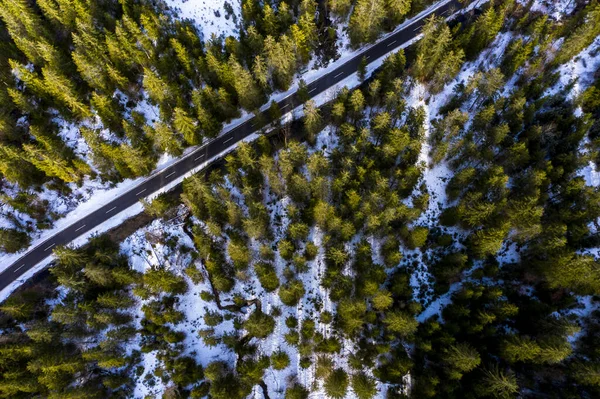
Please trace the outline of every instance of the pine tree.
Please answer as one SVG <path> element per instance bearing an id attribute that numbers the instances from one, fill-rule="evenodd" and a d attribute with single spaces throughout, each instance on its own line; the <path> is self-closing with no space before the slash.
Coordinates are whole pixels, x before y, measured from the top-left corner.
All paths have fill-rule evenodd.
<path id="1" fill-rule="evenodd" d="M 357 73 L 360 81 L 362 82 L 365 80 L 367 71 L 367 67 L 368 63 L 367 59 L 364 55 L 360 61 L 357 68 Z"/>
<path id="2" fill-rule="evenodd" d="M 363 43 L 373 42 L 377 38 L 381 32 L 383 27 L 382 25 L 386 14 L 385 0 L 357 0 L 352 13 L 348 27 L 351 45 L 356 47 Z"/>
<path id="3" fill-rule="evenodd" d="M 484 377 L 478 388 L 479 392 L 484 395 L 489 395 L 496 398 L 511 398 L 518 393 L 519 389 L 514 373 L 511 371 L 505 373 L 496 365 L 484 371 Z"/>
<path id="4" fill-rule="evenodd" d="M 42 68 L 42 74 L 44 77 L 44 84 L 49 93 L 62 102 L 63 102 L 74 115 L 80 118 L 86 118 L 91 116 L 90 108 L 82 102 L 71 81 L 71 80 L 64 76 L 59 72 L 46 66 Z"/>
<path id="5" fill-rule="evenodd" d="M 281 300 L 285 305 L 290 306 L 296 306 L 305 294 L 305 290 L 303 285 L 300 280 L 294 279 L 282 285 L 279 289 L 279 296 Z"/>
<path id="6" fill-rule="evenodd" d="M 29 162 L 26 153 L 14 147 L 0 143 L 0 172 L 8 181 L 19 184 L 22 187 L 28 187 L 37 183 L 41 183 L 43 175 L 36 167 Z"/>
<path id="7" fill-rule="evenodd" d="M 166 82 L 155 72 L 148 68 L 144 68 L 143 83 L 144 88 L 148 94 L 151 99 L 155 102 L 160 105 L 164 103 L 170 99 L 172 95 L 171 90 Z"/>
<path id="8" fill-rule="evenodd" d="M 265 34 L 269 36 L 276 37 L 279 35 L 279 31 L 278 20 L 272 7 L 267 3 L 262 8 L 263 13 L 262 20 L 262 29 L 265 33 Z"/>
<path id="9" fill-rule="evenodd" d="M 197 124 L 188 114 L 183 108 L 175 107 L 173 115 L 173 124 L 175 128 L 184 138 L 186 142 L 190 145 L 197 145 L 201 143 L 202 139 L 198 130 Z"/>
<path id="10" fill-rule="evenodd" d="M 153 127 L 149 125 L 144 126 L 144 129 L 147 135 L 152 138 L 159 150 L 174 156 L 180 156 L 183 152 L 184 147 L 182 137 L 175 130 L 170 128 L 167 124 L 160 122 L 156 122 Z"/>
<path id="11" fill-rule="evenodd" d="M 307 85 L 304 79 L 300 79 L 298 85 L 297 93 L 298 99 L 303 104 L 310 100 L 310 96 Z"/>
<path id="12" fill-rule="evenodd" d="M 296 57 L 292 41 L 284 34 L 277 43 L 270 35 L 265 39 L 264 46 L 265 57 L 267 64 L 272 71 L 274 83 L 277 89 L 287 90 L 291 83 L 296 64 Z"/>
<path id="13" fill-rule="evenodd" d="M 294 383 L 293 385 L 288 385 L 288 386 L 285 392 L 285 399 L 308 399 L 309 393 L 309 391 L 302 385 L 298 383 Z"/>
<path id="14" fill-rule="evenodd" d="M 480 356 L 476 349 L 467 343 L 460 343 L 450 347 L 443 356 L 443 361 L 448 365 L 448 372 L 451 378 L 460 379 L 464 373 L 466 373 L 477 367 L 481 362 Z"/>
<path id="15" fill-rule="evenodd" d="M 256 55 L 254 61 L 252 71 L 255 79 L 263 90 L 265 91 L 270 88 L 269 85 L 269 79 L 270 79 L 266 64 L 263 57 L 260 55 Z"/>
<path id="16" fill-rule="evenodd" d="M 304 126 L 306 130 L 309 142 L 314 142 L 316 138 L 315 135 L 320 131 L 321 127 L 322 119 L 320 115 L 319 109 L 315 105 L 314 101 L 310 100 L 304 104 Z"/>
<path id="17" fill-rule="evenodd" d="M 0 15 L 12 39 L 16 45 L 26 56 L 28 60 L 37 65 L 43 64 L 43 59 L 37 46 L 38 42 L 46 42 L 48 34 L 40 17 L 34 10 L 28 2 L 24 0 L 3 0 L 0 6 Z"/>
<path id="18" fill-rule="evenodd" d="M 333 370 L 326 379 L 324 385 L 325 392 L 330 398 L 337 399 L 341 399 L 345 397 L 347 392 L 348 386 L 348 375 L 342 368 L 338 368 Z"/>
<path id="19" fill-rule="evenodd" d="M 411 7 L 411 0 L 386 0 L 385 5 L 386 10 L 387 18 L 390 19 L 390 24 L 394 26 L 400 23 L 405 15 L 410 11 Z"/>
<path id="20" fill-rule="evenodd" d="M 362 371 L 361 373 L 355 374 L 351 377 L 351 385 L 352 389 L 356 395 L 360 399 L 370 399 L 374 397 L 378 392 L 375 380 L 364 373 Z"/>
<path id="21" fill-rule="evenodd" d="M 381 290 L 376 292 L 372 299 L 372 304 L 373 308 L 379 311 L 384 311 L 389 308 L 393 304 L 393 300 L 392 296 L 390 292 L 383 290 Z"/>
<path id="22" fill-rule="evenodd" d="M 443 20 L 431 16 L 426 21 L 422 29 L 423 38 L 417 44 L 417 52 L 416 59 L 413 66 L 415 75 L 419 80 L 426 80 L 435 72 L 438 65 L 444 59 L 448 52 L 449 47 L 452 41 L 452 38 L 450 30 Z"/>
<path id="23" fill-rule="evenodd" d="M 272 354 L 271 357 L 271 362 L 273 369 L 278 370 L 283 370 L 288 367 L 290 363 L 290 359 L 287 353 L 284 351 L 280 349 Z"/>
<path id="24" fill-rule="evenodd" d="M 332 13 L 337 16 L 343 20 L 346 19 L 349 13 L 352 6 L 352 0 L 332 0 L 328 2 L 328 4 Z"/>
<path id="25" fill-rule="evenodd" d="M 249 111 L 259 108 L 263 101 L 263 96 L 253 79 L 251 74 L 247 69 L 243 68 L 232 55 L 229 60 L 229 66 L 234 76 L 234 85 L 240 105 L 245 109 Z"/>
<path id="26" fill-rule="evenodd" d="M 400 311 L 394 311 L 390 312 L 387 312 L 384 319 L 384 323 L 386 324 L 389 331 L 395 333 L 399 334 L 401 336 L 405 337 L 415 332 L 417 328 L 418 323 L 413 316 L 404 312 Z"/>
<path id="27" fill-rule="evenodd" d="M 243 326 L 248 332 L 250 336 L 258 338 L 263 339 L 267 337 L 274 331 L 275 323 L 274 318 L 264 313 L 258 308 L 256 311 L 252 313 L 248 319 L 244 322 Z"/>

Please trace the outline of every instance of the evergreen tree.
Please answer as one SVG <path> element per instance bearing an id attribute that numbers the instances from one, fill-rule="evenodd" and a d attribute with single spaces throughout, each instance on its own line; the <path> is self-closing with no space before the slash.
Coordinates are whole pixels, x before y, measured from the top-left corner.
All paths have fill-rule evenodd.
<path id="1" fill-rule="evenodd" d="M 325 392 L 328 397 L 335 399 L 340 399 L 345 397 L 347 392 L 348 386 L 348 377 L 346 372 L 340 368 L 332 370 L 326 379 L 324 385 Z"/>
<path id="2" fill-rule="evenodd" d="M 382 31 L 384 18 L 386 17 L 386 9 L 384 0 L 357 0 L 352 13 L 348 27 L 350 39 L 352 46 L 356 47 L 363 43 L 373 42 Z"/>
<path id="3" fill-rule="evenodd" d="M 370 399 L 374 397 L 378 392 L 375 380 L 369 377 L 364 373 L 354 374 L 351 378 L 351 385 L 352 389 L 356 395 L 360 399 Z"/>

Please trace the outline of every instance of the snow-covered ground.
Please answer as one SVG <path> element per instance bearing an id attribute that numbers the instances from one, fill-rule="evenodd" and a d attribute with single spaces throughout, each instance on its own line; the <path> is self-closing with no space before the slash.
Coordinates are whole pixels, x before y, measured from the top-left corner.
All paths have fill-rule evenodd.
<path id="1" fill-rule="evenodd" d="M 203 33 L 205 41 L 211 40 L 212 35 L 219 37 L 224 37 L 232 36 L 238 38 L 239 34 L 238 24 L 241 22 L 241 0 L 166 0 L 167 4 L 172 8 L 177 10 L 180 18 L 193 20 Z M 228 4 L 231 8 L 231 14 L 226 11 L 225 4 Z"/>
<path id="2" fill-rule="evenodd" d="M 548 15 L 556 20 L 561 20 L 566 15 L 572 13 L 576 5 L 577 1 L 575 0 L 532 0 L 531 11 L 536 11 L 544 13 Z M 530 0 L 519 0 L 520 3 L 525 5 L 529 3 Z"/>

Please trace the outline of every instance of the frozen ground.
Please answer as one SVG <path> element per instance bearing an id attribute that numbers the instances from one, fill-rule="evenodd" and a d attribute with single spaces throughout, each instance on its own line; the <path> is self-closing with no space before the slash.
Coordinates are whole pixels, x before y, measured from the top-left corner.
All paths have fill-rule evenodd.
<path id="1" fill-rule="evenodd" d="M 531 8 L 532 11 L 538 11 L 544 13 L 548 15 L 556 20 L 560 20 L 566 15 L 568 15 L 573 12 L 577 2 L 576 0 L 533 0 Z M 522 4 L 528 4 L 530 0 L 518 0 Z"/>
<path id="2" fill-rule="evenodd" d="M 241 0 L 166 0 L 167 4 L 171 7 L 177 10 L 180 17 L 193 20 L 201 30 L 204 36 L 204 40 L 207 41 L 214 35 L 224 37 L 232 36 L 238 38 L 239 36 L 239 30 L 237 25 L 241 20 Z M 225 6 L 226 2 L 231 7 L 232 13 L 227 13 Z"/>

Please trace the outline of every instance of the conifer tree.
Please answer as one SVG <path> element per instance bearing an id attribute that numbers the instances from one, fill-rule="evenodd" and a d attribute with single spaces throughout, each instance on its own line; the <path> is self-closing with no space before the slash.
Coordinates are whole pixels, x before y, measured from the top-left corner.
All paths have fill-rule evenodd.
<path id="1" fill-rule="evenodd" d="M 173 115 L 173 124 L 175 128 L 184 138 L 186 142 L 190 145 L 196 145 L 201 143 L 201 138 L 199 133 L 197 124 L 188 114 L 183 108 L 175 107 Z"/>
<path id="2" fill-rule="evenodd" d="M 361 372 L 362 373 L 354 374 L 351 378 L 351 385 L 352 389 L 356 395 L 360 399 L 371 399 L 376 395 L 378 391 L 376 385 L 376 383 L 374 379 Z"/>
<path id="3" fill-rule="evenodd" d="M 386 15 L 385 0 L 357 0 L 352 13 L 348 27 L 350 39 L 352 46 L 356 47 L 363 43 L 373 42 L 378 37 L 382 30 L 383 21 Z"/>
<path id="4" fill-rule="evenodd" d="M 234 85 L 240 105 L 248 111 L 256 109 L 263 103 L 263 97 L 252 77 L 251 73 L 247 69 L 243 68 L 233 56 L 231 56 L 229 62 L 229 66 L 234 76 Z"/>
<path id="5" fill-rule="evenodd" d="M 346 372 L 341 368 L 337 368 L 332 371 L 326 379 L 324 385 L 325 392 L 328 397 L 335 399 L 340 399 L 345 398 L 348 387 L 348 376 Z"/>

